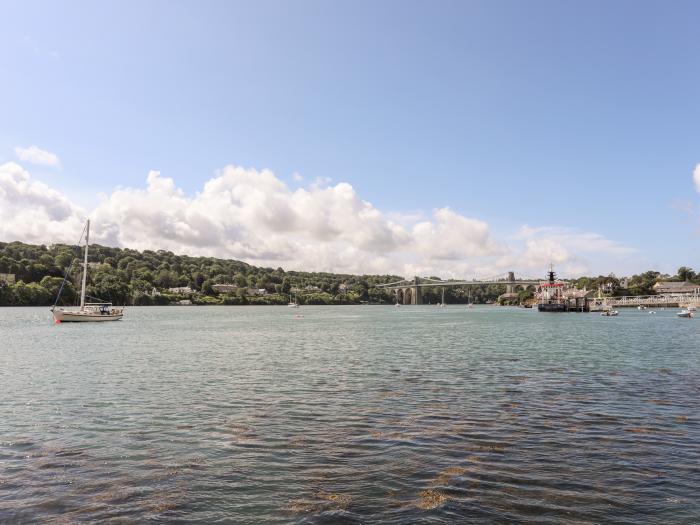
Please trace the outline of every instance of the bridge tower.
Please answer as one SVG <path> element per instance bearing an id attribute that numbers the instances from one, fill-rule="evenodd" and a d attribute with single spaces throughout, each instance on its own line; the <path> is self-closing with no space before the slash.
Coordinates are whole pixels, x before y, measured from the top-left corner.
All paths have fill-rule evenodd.
<path id="1" fill-rule="evenodd" d="M 515 285 L 513 284 L 515 280 L 515 276 L 513 271 L 509 271 L 507 281 L 511 283 L 510 284 L 506 284 L 506 292 L 507 294 L 511 294 L 515 292 Z"/>
<path id="2" fill-rule="evenodd" d="M 411 287 L 411 304 L 416 305 L 422 304 L 422 294 L 421 292 L 422 288 L 418 286 L 420 283 L 419 279 L 416 275 L 413 280 L 415 285 Z"/>

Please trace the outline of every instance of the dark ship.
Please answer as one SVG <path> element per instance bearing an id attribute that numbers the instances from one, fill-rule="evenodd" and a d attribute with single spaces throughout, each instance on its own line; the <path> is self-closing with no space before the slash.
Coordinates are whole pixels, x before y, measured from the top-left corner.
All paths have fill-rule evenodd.
<path id="1" fill-rule="evenodd" d="M 555 273 L 551 267 L 548 273 L 548 281 L 540 282 L 540 290 L 538 304 L 538 311 L 543 312 L 567 312 L 569 309 L 564 295 L 565 283 L 557 281 Z"/>

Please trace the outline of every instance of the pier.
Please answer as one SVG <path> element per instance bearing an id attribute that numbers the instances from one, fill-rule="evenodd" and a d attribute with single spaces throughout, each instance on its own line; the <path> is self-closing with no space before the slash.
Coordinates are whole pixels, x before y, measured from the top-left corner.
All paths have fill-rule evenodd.
<path id="1" fill-rule="evenodd" d="M 700 304 L 700 294 L 667 294 L 636 296 L 604 297 L 588 298 L 590 311 L 603 310 L 609 308 L 618 308 L 643 306 L 648 307 L 686 307 L 689 305 L 696 305 Z"/>

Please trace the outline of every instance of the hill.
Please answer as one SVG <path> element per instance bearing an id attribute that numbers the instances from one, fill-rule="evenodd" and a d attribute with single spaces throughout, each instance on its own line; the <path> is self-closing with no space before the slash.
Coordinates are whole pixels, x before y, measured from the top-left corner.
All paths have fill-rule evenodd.
<path id="1" fill-rule="evenodd" d="M 376 284 L 399 280 L 399 276 L 383 275 L 355 275 L 318 272 L 300 272 L 258 267 L 236 260 L 178 255 L 165 251 L 139 251 L 91 244 L 90 250 L 87 294 L 94 299 L 129 305 L 167 304 L 182 300 L 189 300 L 196 304 L 287 304 L 290 293 L 296 293 L 301 304 L 336 304 L 368 302 L 389 303 L 393 300 L 391 294 L 374 288 Z M 0 305 L 52 305 L 67 269 L 68 280 L 62 293 L 60 304 L 70 305 L 76 303 L 80 285 L 82 248 L 63 244 L 48 246 L 12 242 L 0 244 L 0 274 L 14 275 L 14 283 L 8 278 L 0 288 Z M 221 284 L 231 285 L 226 287 L 216 286 Z"/>

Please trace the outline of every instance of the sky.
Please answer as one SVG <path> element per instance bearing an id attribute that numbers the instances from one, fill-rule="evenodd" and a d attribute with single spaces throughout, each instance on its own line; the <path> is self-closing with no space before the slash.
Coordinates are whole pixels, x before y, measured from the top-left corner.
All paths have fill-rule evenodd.
<path id="1" fill-rule="evenodd" d="M 562 276 L 613 274 L 621 276 L 652 269 L 673 274 L 681 264 L 700 270 L 700 49 L 698 2 L 511 1 L 399 2 L 254 1 L 45 2 L 0 0 L 0 241 L 77 242 L 85 217 L 92 218 L 92 238 L 101 244 L 240 259 L 258 265 L 288 269 L 468 278 L 493 276 L 512 269 L 522 276 L 542 276 L 551 262 Z"/>

